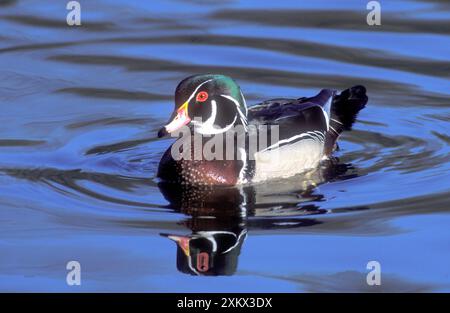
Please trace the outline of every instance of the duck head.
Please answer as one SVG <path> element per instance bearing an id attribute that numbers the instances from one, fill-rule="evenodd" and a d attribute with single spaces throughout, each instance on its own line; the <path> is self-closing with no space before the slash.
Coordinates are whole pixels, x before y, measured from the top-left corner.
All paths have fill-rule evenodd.
<path id="1" fill-rule="evenodd" d="M 247 126 L 247 109 L 244 97 L 237 83 L 229 77 L 222 75 L 210 75 L 197 75 L 189 77 L 180 82 L 176 89 L 175 96 L 175 108 L 169 121 L 158 133 L 158 137 L 162 137 L 175 131 L 184 126 L 193 126 L 195 132 L 206 135 L 210 135 L 222 133 L 237 125 Z"/>

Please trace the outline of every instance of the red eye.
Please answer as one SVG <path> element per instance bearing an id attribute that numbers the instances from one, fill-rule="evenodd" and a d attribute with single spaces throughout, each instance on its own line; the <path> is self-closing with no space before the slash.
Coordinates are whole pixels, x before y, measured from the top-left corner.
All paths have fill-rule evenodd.
<path id="1" fill-rule="evenodd" d="M 208 98 L 208 93 L 204 91 L 202 91 L 197 94 L 196 99 L 199 102 L 203 102 L 207 100 Z"/>

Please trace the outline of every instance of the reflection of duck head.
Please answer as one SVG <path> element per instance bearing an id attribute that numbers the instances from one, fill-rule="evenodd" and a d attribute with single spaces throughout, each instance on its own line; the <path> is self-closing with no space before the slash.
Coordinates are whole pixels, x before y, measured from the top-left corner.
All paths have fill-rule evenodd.
<path id="1" fill-rule="evenodd" d="M 160 182 L 159 187 L 165 198 L 169 201 L 172 208 L 191 217 L 182 223 L 193 232 L 189 235 L 161 234 L 177 243 L 177 267 L 180 272 L 196 275 L 231 275 L 236 271 L 239 255 L 248 230 L 290 228 L 313 225 L 319 223 L 316 219 L 305 218 L 305 215 L 319 214 L 327 212 L 309 201 L 320 201 L 324 196 L 314 193 L 314 186 L 332 178 L 328 168 L 327 172 L 320 172 L 312 173 L 305 178 L 271 183 L 270 185 L 253 185 L 236 187 L 189 186 Z M 269 218 L 260 219 L 254 218 L 248 220 L 248 216 L 259 217 L 276 217 L 275 219 Z M 342 173 L 342 168 L 337 172 L 335 167 L 332 173 Z"/>
<path id="2" fill-rule="evenodd" d="M 235 219 L 224 219 L 198 218 L 189 221 L 187 224 L 195 223 L 195 225 L 190 225 L 193 234 L 186 236 L 162 234 L 177 243 L 177 267 L 180 272 L 196 275 L 232 275 L 236 270 L 241 247 L 246 237 L 247 232 L 243 220 L 239 221 Z"/>

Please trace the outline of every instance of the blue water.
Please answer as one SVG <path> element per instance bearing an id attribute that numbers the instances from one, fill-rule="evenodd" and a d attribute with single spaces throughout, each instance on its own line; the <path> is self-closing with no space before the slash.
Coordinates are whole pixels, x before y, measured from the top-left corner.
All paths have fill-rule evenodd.
<path id="1" fill-rule="evenodd" d="M 365 292 L 450 291 L 450 91 L 450 4 L 445 1 L 381 1 L 382 26 L 366 25 L 366 1 L 283 1 L 263 3 L 259 1 L 82 1 L 82 27 L 66 26 L 66 1 L 27 1 L 0 0 L 0 291 L 66 291 L 220 292 L 225 291 L 262 292 L 361 291 Z M 212 72 L 230 75 L 240 84 L 249 105 L 269 98 L 310 96 L 322 88 L 344 89 L 359 83 L 368 87 L 369 103 L 359 116 L 353 130 L 341 136 L 337 164 L 323 166 L 310 176 L 300 175 L 290 179 L 252 186 L 242 190 L 226 190 L 226 203 L 217 195 L 195 203 L 174 204 L 174 199 L 185 191 L 174 191 L 171 197 L 155 178 L 160 157 L 173 140 L 156 138 L 156 132 L 167 120 L 173 108 L 173 93 L 178 82 L 191 74 Z M 177 263 L 177 244 L 163 235 L 198 236 L 226 231 L 240 237 L 227 260 L 216 259 L 213 267 L 228 275 L 192 275 Z M 374 260 L 381 264 L 381 286 L 370 286 L 366 283 L 367 263 Z M 81 264 L 81 286 L 68 286 L 66 264 L 73 259 Z M 218 240 L 219 248 L 229 248 L 228 239 Z"/>

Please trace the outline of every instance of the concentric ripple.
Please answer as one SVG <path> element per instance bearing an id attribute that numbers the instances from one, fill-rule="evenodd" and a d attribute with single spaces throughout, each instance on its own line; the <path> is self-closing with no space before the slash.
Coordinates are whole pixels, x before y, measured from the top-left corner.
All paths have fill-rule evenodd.
<path id="1" fill-rule="evenodd" d="M 259 282 L 266 281 L 267 290 L 336 290 L 341 279 L 356 279 L 366 267 L 353 264 L 352 253 L 372 257 L 370 249 L 358 244 L 362 237 L 388 251 L 379 255 L 397 275 L 388 278 L 392 283 L 386 290 L 449 290 L 448 271 L 436 260 L 425 278 L 391 259 L 389 243 L 407 249 L 411 243 L 440 249 L 422 253 L 448 263 L 450 257 L 441 246 L 448 237 L 448 231 L 439 236 L 430 231 L 435 227 L 442 230 L 450 208 L 450 97 L 449 93 L 450 51 L 449 5 L 444 1 L 404 1 L 383 6 L 383 25 L 375 29 L 365 23 L 366 8 L 358 1 L 322 2 L 305 4 L 290 0 L 284 3 L 189 1 L 99 1 L 83 3 L 83 26 L 70 29 L 65 23 L 65 11 L 54 1 L 42 1 L 34 8 L 23 1 L 0 1 L 0 209 L 1 237 L 6 241 L 27 243 L 18 248 L 4 247 L 13 257 L 0 261 L 0 270 L 20 277 L 40 273 L 53 279 L 57 270 L 41 270 L 51 263 L 43 254 L 37 258 L 39 265 L 30 262 L 37 238 L 53 238 L 39 243 L 57 260 L 61 256 L 48 245 L 63 246 L 62 238 L 72 238 L 77 251 L 95 264 L 83 247 L 91 245 L 117 261 L 120 278 L 128 277 L 133 258 L 116 259 L 133 250 L 137 258 L 158 255 L 149 271 L 149 281 L 133 280 L 131 290 L 187 290 L 204 290 L 196 280 L 182 279 L 166 267 L 169 254 L 156 254 L 170 244 L 158 234 L 223 229 L 233 226 L 249 231 L 248 256 L 244 254 L 243 277 L 255 278 L 250 285 L 258 290 Z M 319 169 L 284 180 L 237 188 L 184 190 L 178 186 L 164 186 L 155 177 L 160 157 L 173 140 L 156 138 L 156 130 L 165 123 L 173 108 L 173 93 L 178 81 L 191 74 L 212 72 L 230 75 L 240 83 L 249 105 L 274 97 L 296 97 L 313 95 L 323 88 L 343 89 L 356 84 L 367 86 L 369 103 L 359 116 L 353 130 L 342 135 L 334 159 L 324 163 Z M 296 257 L 295 248 L 303 253 L 299 261 L 312 256 L 309 265 L 314 273 L 301 274 L 306 268 L 299 269 L 285 260 Z M 413 264 L 427 261 L 414 256 L 412 247 L 405 252 Z M 99 273 L 99 285 L 86 287 L 91 290 L 104 290 L 107 285 Z M 366 290 L 367 286 L 348 283 L 347 290 Z M 24 290 L 26 285 L 19 279 L 14 289 Z M 402 237 L 406 229 L 412 229 L 411 237 Z M 276 270 L 270 265 L 275 262 L 285 265 Z M 321 263 L 335 258 L 343 263 Z M 137 238 L 154 246 L 149 250 Z M 51 283 L 42 290 L 58 288 Z M 136 268 L 147 268 L 139 262 Z M 110 287 L 123 291 L 125 287 Z"/>

